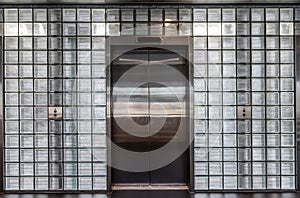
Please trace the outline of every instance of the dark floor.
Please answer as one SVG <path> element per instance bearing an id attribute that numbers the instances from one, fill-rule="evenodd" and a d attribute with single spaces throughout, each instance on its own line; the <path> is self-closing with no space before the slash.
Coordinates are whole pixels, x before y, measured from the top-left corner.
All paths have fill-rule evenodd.
<path id="1" fill-rule="evenodd" d="M 191 194 L 185 191 L 117 191 L 110 194 L 112 195 L 106 194 L 49 194 L 10 194 L 0 195 L 0 198 L 113 198 L 170 198 L 293 198 L 300 197 L 300 193 L 201 193 Z"/>

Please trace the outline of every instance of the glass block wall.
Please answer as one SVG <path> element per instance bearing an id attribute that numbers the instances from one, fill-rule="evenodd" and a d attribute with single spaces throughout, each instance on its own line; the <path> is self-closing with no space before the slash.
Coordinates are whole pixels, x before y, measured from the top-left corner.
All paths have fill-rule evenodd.
<path id="1" fill-rule="evenodd" d="M 0 27 L 3 26 L 4 52 L 4 84 L 5 190 L 106 190 L 106 104 L 105 39 L 109 36 L 134 35 L 193 36 L 193 42 L 194 123 L 195 143 L 194 154 L 195 190 L 277 190 L 295 189 L 295 167 L 294 62 L 294 21 L 298 15 L 294 16 L 294 9 L 290 8 L 172 8 L 138 8 L 134 9 L 100 8 L 23 8 L 0 9 Z M 63 117 L 61 121 L 48 120 L 48 106 L 63 106 Z M 238 116 L 239 109 L 251 117 L 245 118 Z"/>

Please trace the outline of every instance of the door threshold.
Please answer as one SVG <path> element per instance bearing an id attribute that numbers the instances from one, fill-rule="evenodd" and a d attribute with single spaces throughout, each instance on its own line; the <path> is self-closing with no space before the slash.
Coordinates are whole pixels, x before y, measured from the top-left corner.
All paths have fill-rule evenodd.
<path id="1" fill-rule="evenodd" d="M 112 186 L 112 190 L 120 191 L 127 190 L 189 190 L 189 188 L 187 185 L 183 185 L 165 184 L 155 184 L 151 185 L 145 184 L 115 184 L 113 185 Z"/>

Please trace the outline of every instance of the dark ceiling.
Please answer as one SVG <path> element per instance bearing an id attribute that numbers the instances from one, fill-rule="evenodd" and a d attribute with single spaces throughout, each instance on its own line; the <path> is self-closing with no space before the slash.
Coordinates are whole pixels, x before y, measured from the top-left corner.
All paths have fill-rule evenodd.
<path id="1" fill-rule="evenodd" d="M 138 5 L 139 4 L 183 4 L 181 3 L 190 4 L 285 4 L 289 3 L 290 4 L 299 4 L 300 0 L 164 0 L 160 1 L 156 0 L 0 0 L 0 4 L 124 4 L 122 3 Z"/>

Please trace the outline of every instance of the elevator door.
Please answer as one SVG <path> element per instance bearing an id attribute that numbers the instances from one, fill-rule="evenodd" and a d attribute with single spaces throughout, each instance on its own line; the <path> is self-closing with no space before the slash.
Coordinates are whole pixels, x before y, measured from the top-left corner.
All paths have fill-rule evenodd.
<path id="1" fill-rule="evenodd" d="M 188 65 L 183 57 L 176 53 L 161 49 L 153 48 L 141 48 L 143 49 L 133 50 L 121 55 L 111 64 L 113 94 L 112 95 L 112 141 L 119 146 L 127 150 L 138 152 L 146 152 L 155 150 L 165 146 L 170 140 L 179 145 L 188 140 L 187 104 L 188 98 L 188 84 L 176 75 L 184 75 L 188 80 Z M 174 161 L 169 163 L 164 166 L 159 168 L 155 167 L 156 160 L 163 160 L 164 156 L 159 159 L 153 156 L 149 153 L 147 159 L 148 171 L 129 171 L 112 168 L 112 182 L 115 184 L 143 184 L 147 185 L 164 184 L 184 184 L 188 183 L 188 149 Z M 174 138 L 180 123 L 185 129 L 185 137 L 178 138 Z M 134 123 L 128 122 L 128 126 L 123 127 L 119 125 L 118 120 L 126 119 L 130 118 Z M 168 72 L 165 67 L 171 66 L 176 72 Z M 112 160 L 121 160 L 115 155 L 112 150 Z M 139 81 L 144 80 L 141 84 L 135 88 L 134 82 Z M 153 77 L 156 79 L 162 79 L 158 82 L 153 82 Z M 135 129 L 135 124 L 144 127 Z M 172 149 L 180 149 L 180 146 L 176 147 Z M 138 66 L 140 69 L 133 69 Z M 180 52 L 185 54 L 185 51 Z"/>

